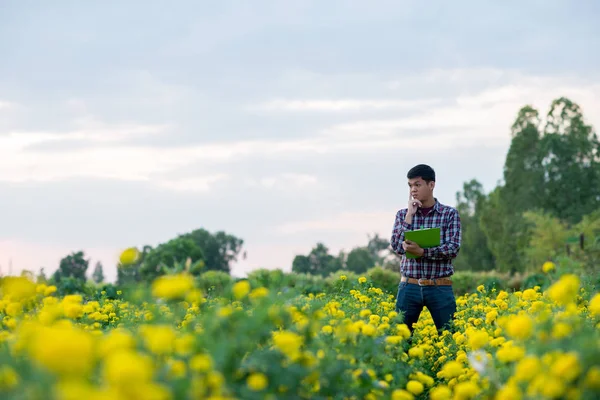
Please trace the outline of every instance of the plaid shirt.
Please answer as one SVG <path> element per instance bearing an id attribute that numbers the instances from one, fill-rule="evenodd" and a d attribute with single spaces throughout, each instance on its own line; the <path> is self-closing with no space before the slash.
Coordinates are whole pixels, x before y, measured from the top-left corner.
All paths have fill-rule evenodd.
<path id="1" fill-rule="evenodd" d="M 424 215 L 419 208 L 412 218 L 412 224 L 407 224 L 405 220 L 407 209 L 402 209 L 397 212 L 391 239 L 391 247 L 398 254 L 403 255 L 400 270 L 403 276 L 419 279 L 423 278 L 428 279 L 450 276 L 455 272 L 451 260 L 456 257 L 459 251 L 461 243 L 461 226 L 459 213 L 455 208 L 441 204 L 435 198 L 435 205 L 428 215 Z M 433 248 L 425 249 L 422 257 L 410 259 L 405 256 L 405 251 L 402 246 L 405 231 L 415 229 L 441 227 L 441 245 Z"/>

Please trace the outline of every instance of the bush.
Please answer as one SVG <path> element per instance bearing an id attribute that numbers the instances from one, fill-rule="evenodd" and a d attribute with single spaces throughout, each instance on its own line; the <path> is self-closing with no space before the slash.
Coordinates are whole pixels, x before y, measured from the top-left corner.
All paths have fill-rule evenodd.
<path id="1" fill-rule="evenodd" d="M 383 268 L 379 266 L 377 266 L 370 269 L 366 272 L 366 276 L 372 281 L 374 286 L 381 288 L 385 292 L 391 294 L 396 295 L 398 290 L 398 286 L 400 282 L 401 276 L 399 272 L 394 272 Z"/>
<path id="2" fill-rule="evenodd" d="M 311 293 L 316 294 L 324 291 L 326 287 L 326 283 L 325 279 L 321 277 L 303 273 L 297 273 L 293 272 L 286 275 L 285 284 L 282 290 L 286 288 L 291 289 L 295 289 L 299 293 L 303 294 L 307 294 Z"/>
<path id="3" fill-rule="evenodd" d="M 251 271 L 248 275 L 247 278 L 253 288 L 258 287 L 264 287 L 268 288 L 272 290 L 278 290 L 282 289 L 285 284 L 286 276 L 283 271 L 279 269 L 271 270 L 263 268 Z"/>
<path id="4" fill-rule="evenodd" d="M 225 291 L 232 283 L 232 279 L 230 275 L 225 272 L 221 271 L 210 270 L 205 272 L 198 276 L 197 281 L 197 285 L 203 292 L 213 296 L 217 296 Z"/>

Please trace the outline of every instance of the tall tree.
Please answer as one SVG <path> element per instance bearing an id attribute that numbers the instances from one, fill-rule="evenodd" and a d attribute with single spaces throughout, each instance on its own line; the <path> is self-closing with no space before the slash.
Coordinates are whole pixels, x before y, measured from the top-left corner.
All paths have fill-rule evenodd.
<path id="1" fill-rule="evenodd" d="M 204 229 L 198 229 L 186 234 L 180 236 L 183 238 L 188 238 L 194 241 L 202 251 L 204 256 L 206 270 L 216 270 L 230 273 L 232 263 L 238 260 L 244 241 L 230 234 L 220 231 L 213 234 Z M 241 256 L 245 259 L 245 251 Z"/>
<path id="2" fill-rule="evenodd" d="M 488 244 L 488 241 L 481 227 L 480 218 L 486 197 L 483 191 L 483 186 L 479 181 L 472 179 L 471 181 L 464 183 L 462 192 L 457 192 L 456 197 L 457 209 L 461 218 L 462 238 L 461 249 L 456 260 L 456 265 L 457 269 L 472 270 L 492 270 L 495 265 L 495 260 Z"/>
<path id="3" fill-rule="evenodd" d="M 373 262 L 379 265 L 383 265 L 386 257 L 390 255 L 391 251 L 390 242 L 388 239 L 380 237 L 378 233 L 376 233 L 371 237 L 369 234 L 368 239 L 367 250 L 370 252 Z"/>
<path id="4" fill-rule="evenodd" d="M 60 260 L 59 268 L 55 272 L 53 276 L 56 282 L 64 278 L 72 278 L 84 282 L 86 281 L 86 274 L 89 264 L 89 260 L 85 259 L 85 255 L 83 251 L 76 252 L 73 252 Z"/>
<path id="5" fill-rule="evenodd" d="M 341 269 L 343 265 L 339 258 L 329 253 L 329 249 L 324 244 L 319 242 L 311 251 L 307 256 L 302 255 L 298 255 L 294 258 L 291 271 L 299 273 L 304 273 L 326 277 L 331 273 Z"/>
<path id="6" fill-rule="evenodd" d="M 543 172 L 540 155 L 540 134 L 538 126 L 540 122 L 538 112 L 530 106 L 525 106 L 519 111 L 511 130 L 512 140 L 505 160 L 503 184 L 499 184 L 484 203 L 480 204 L 481 212 L 479 219 L 481 227 L 486 236 L 490 250 L 494 257 L 498 269 L 505 271 L 519 271 L 525 269 L 524 258 L 527 240 L 527 222 L 522 217 L 523 212 L 539 208 L 539 194 L 543 187 Z"/>
<path id="7" fill-rule="evenodd" d="M 545 173 L 545 181 L 544 190 L 539 197 L 544 209 L 549 211 L 559 218 L 571 224 L 579 222 L 583 216 L 600 208 L 600 143 L 594 129 L 585 123 L 580 107 L 569 99 L 559 98 L 553 102 L 547 117 L 547 121 L 542 142 L 541 154 Z"/>
<path id="8" fill-rule="evenodd" d="M 99 260 L 96 264 L 92 274 L 92 278 L 95 283 L 98 284 L 103 282 L 105 278 L 104 276 L 102 263 Z"/>
<path id="9" fill-rule="evenodd" d="M 204 253 L 197 243 L 189 237 L 180 236 L 159 245 L 155 248 L 151 249 L 145 257 L 142 265 L 140 271 L 142 278 L 146 281 L 151 281 L 157 277 L 166 273 L 166 269 L 174 267 L 177 264 L 185 263 L 188 258 L 194 263 L 203 262 L 205 261 Z M 199 274 L 200 270 L 196 270 L 191 273 Z"/>
<path id="10" fill-rule="evenodd" d="M 349 253 L 346 261 L 345 268 L 349 270 L 358 274 L 365 273 L 369 269 L 373 267 L 376 261 L 373 253 L 369 248 L 361 247 L 357 247 L 352 249 Z"/>

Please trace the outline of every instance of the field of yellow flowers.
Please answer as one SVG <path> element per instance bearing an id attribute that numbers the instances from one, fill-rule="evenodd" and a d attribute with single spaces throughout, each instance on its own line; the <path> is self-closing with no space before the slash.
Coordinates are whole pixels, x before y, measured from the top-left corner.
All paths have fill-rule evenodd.
<path id="1" fill-rule="evenodd" d="M 0 284 L 0 399 L 54 399 L 73 400 L 128 399 L 151 400 L 190 399 L 588 399 L 600 398 L 600 294 L 586 292 L 577 275 L 565 274 L 543 293 L 538 286 L 513 293 L 478 288 L 477 292 L 457 298 L 458 310 L 453 331 L 438 336 L 429 314 L 423 313 L 413 336 L 394 310 L 395 297 L 370 284 L 364 276 L 353 282 L 342 275 L 332 292 L 305 296 L 287 292 L 271 292 L 265 287 L 252 287 L 245 279 L 236 283 L 223 294 L 214 298 L 196 288 L 195 280 L 184 271 L 159 277 L 150 287 L 140 286 L 113 299 L 90 300 L 78 295 L 57 296 L 55 287 L 36 283 L 25 277 L 3 277 Z"/>

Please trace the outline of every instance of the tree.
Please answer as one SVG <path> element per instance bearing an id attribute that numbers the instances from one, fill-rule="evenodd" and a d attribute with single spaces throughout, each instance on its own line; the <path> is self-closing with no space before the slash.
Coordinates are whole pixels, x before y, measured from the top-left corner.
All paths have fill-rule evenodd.
<path id="1" fill-rule="evenodd" d="M 85 255 L 83 251 L 77 251 L 79 252 L 74 252 L 60 260 L 59 268 L 55 272 L 53 276 L 54 280 L 58 282 L 62 279 L 67 278 L 72 278 L 84 282 L 86 281 L 86 274 L 90 261 L 85 259 Z"/>
<path id="2" fill-rule="evenodd" d="M 241 239 L 221 231 L 212 234 L 204 229 L 198 229 L 186 234 L 180 236 L 183 238 L 188 238 L 194 241 L 203 252 L 206 270 L 216 270 L 230 273 L 231 269 L 231 263 L 237 261 L 240 252 L 241 252 L 244 241 Z M 243 256 L 245 259 L 245 252 Z"/>
<path id="3" fill-rule="evenodd" d="M 371 250 L 369 248 L 361 247 L 356 247 L 349 252 L 346 262 L 346 269 L 359 274 L 365 273 L 368 269 L 373 268 L 376 261 Z"/>
<path id="4" fill-rule="evenodd" d="M 372 238 L 369 234 L 368 239 L 367 249 L 370 253 L 374 264 L 383 265 L 386 257 L 390 255 L 391 251 L 390 242 L 388 239 L 382 238 L 376 232 Z M 387 251 L 387 253 L 381 253 Z"/>
<path id="5" fill-rule="evenodd" d="M 36 282 L 39 283 L 47 283 L 48 280 L 45 274 L 45 269 L 46 268 L 42 267 L 39 272 L 36 278 Z"/>
<path id="6" fill-rule="evenodd" d="M 98 261 L 95 266 L 92 276 L 93 280 L 96 284 L 98 284 L 103 282 L 105 278 L 103 272 L 103 268 L 102 263 Z"/>
<path id="7" fill-rule="evenodd" d="M 529 230 L 529 237 L 528 246 L 525 252 L 527 258 L 529 269 L 538 269 L 546 261 L 552 260 L 556 257 L 565 253 L 565 244 L 569 234 L 567 224 L 563 221 L 547 212 L 541 211 L 537 212 L 529 211 L 524 213 L 524 219 L 530 223 Z"/>
<path id="8" fill-rule="evenodd" d="M 294 258 L 292 265 L 292 272 L 305 273 L 313 275 L 319 275 L 325 277 L 331 273 L 343 268 L 343 265 L 339 258 L 330 254 L 329 255 L 329 250 L 324 244 L 319 242 L 311 251 L 308 256 L 298 255 Z"/>
<path id="9" fill-rule="evenodd" d="M 482 184 L 473 178 L 471 181 L 464 183 L 462 192 L 457 192 L 456 197 L 457 205 L 457 209 L 461 218 L 462 240 L 460 252 L 456 260 L 456 265 L 457 269 L 472 270 L 492 270 L 495 265 L 495 259 L 489 247 L 488 242 L 480 223 L 480 218 L 486 198 L 484 193 Z"/>
<path id="10" fill-rule="evenodd" d="M 155 248 L 151 249 L 146 255 L 140 269 L 141 276 L 146 281 L 153 281 L 156 277 L 166 274 L 166 268 L 172 268 L 177 264 L 181 264 L 186 262 L 188 258 L 197 266 L 199 262 L 204 263 L 204 252 L 190 237 L 180 236 L 159 245 Z M 192 273 L 199 275 L 199 269 L 193 269 Z"/>
<path id="11" fill-rule="evenodd" d="M 600 143 L 594 129 L 585 123 L 580 107 L 569 99 L 559 98 L 552 103 L 548 116 L 541 147 L 541 157 L 544 168 L 544 191 L 539 193 L 538 197 L 543 208 L 551 212 L 557 217 L 570 223 L 577 223 L 583 216 L 592 212 L 599 208 L 600 200 Z"/>
<path id="12" fill-rule="evenodd" d="M 521 215 L 526 211 L 535 209 L 539 203 L 539 194 L 543 187 L 543 173 L 540 154 L 540 146 L 539 119 L 538 112 L 530 106 L 525 106 L 519 111 L 511 130 L 512 139 L 504 165 L 504 183 L 497 186 L 484 202 L 480 202 L 481 213 L 479 217 L 480 226 L 486 237 L 489 248 L 494 257 L 496 268 L 503 271 L 519 271 L 524 269 L 525 251 L 527 240 L 527 229 L 526 222 Z"/>
<path id="13" fill-rule="evenodd" d="M 313 271 L 309 257 L 305 255 L 296 255 L 293 260 L 292 265 L 292 272 L 299 273 L 311 274 L 315 274 L 315 271 Z"/>

